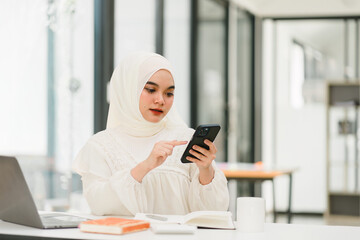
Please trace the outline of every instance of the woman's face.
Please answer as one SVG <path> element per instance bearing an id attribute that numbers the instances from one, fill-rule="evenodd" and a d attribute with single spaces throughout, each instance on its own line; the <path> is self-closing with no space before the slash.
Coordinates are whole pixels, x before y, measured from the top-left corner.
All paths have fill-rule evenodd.
<path id="1" fill-rule="evenodd" d="M 174 97 L 174 93 L 175 87 L 173 78 L 169 71 L 161 69 L 152 75 L 152 76 L 145 85 L 142 91 L 140 96 L 139 107 L 141 113 L 145 120 L 151 122 L 156 123 L 162 120 L 167 114 L 171 108 L 173 103 Z"/>

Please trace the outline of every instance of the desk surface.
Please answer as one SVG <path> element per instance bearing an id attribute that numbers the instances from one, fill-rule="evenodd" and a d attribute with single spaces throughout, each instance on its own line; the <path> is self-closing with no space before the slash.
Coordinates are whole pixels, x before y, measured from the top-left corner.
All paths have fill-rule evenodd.
<path id="1" fill-rule="evenodd" d="M 257 164 L 245 163 L 217 163 L 218 166 L 223 172 L 228 179 L 264 179 L 264 180 L 268 179 L 272 179 L 278 176 L 291 174 L 297 169 L 293 168 L 282 168 L 265 166 Z"/>
<path id="2" fill-rule="evenodd" d="M 289 224 L 269 223 L 265 223 L 265 231 L 261 233 L 242 233 L 236 230 L 222 230 L 198 229 L 195 234 L 186 235 L 188 234 L 155 234 L 150 230 L 118 236 L 119 235 L 90 234 L 81 232 L 77 229 L 60 229 L 43 230 L 0 221 L 0 239 L 7 239 L 10 234 L 12 240 L 16 236 L 23 240 L 24 236 L 51 239 L 51 238 L 58 239 L 109 239 L 136 240 L 145 239 L 149 240 L 162 239 L 177 239 L 181 240 L 194 239 L 202 240 L 217 239 L 231 240 L 240 239 L 244 240 L 248 239 L 287 240 L 295 240 L 314 239 L 321 240 L 358 239 L 360 235 L 360 227 L 336 226 L 325 226 Z"/>

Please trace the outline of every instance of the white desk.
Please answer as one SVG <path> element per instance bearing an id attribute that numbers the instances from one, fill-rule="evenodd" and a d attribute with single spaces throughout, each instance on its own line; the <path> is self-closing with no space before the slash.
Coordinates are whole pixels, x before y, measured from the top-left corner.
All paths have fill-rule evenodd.
<path id="1" fill-rule="evenodd" d="M 183 234 L 175 235 L 155 234 L 150 230 L 122 235 L 111 235 L 95 234 L 81 233 L 78 229 L 46 230 L 37 229 L 0 221 L 0 239 L 99 239 L 144 240 L 142 239 L 151 240 L 188 240 L 215 240 L 219 239 L 224 240 L 233 240 L 237 239 L 244 240 L 250 239 L 255 240 L 259 239 L 274 240 L 338 240 L 359 239 L 360 233 L 360 227 L 334 226 L 323 226 L 290 224 L 270 223 L 265 223 L 265 232 L 261 233 L 244 234 L 235 230 L 220 230 L 198 229 L 196 233 L 191 235 Z"/>

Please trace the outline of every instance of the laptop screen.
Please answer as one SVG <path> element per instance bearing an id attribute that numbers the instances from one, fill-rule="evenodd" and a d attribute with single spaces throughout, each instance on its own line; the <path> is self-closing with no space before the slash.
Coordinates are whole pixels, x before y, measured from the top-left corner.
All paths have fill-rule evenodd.
<path id="1" fill-rule="evenodd" d="M 43 226 L 35 204 L 22 172 L 19 163 L 15 157 L 0 156 L 0 219 L 10 222 L 40 228 L 44 227 Z"/>

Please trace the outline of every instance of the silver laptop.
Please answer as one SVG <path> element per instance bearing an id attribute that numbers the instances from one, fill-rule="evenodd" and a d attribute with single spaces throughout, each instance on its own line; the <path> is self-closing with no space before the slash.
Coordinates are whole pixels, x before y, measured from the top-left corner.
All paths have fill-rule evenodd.
<path id="1" fill-rule="evenodd" d="M 18 162 L 16 157 L 0 156 L 0 218 L 1 220 L 14 223 L 39 228 L 49 229 L 52 228 L 70 228 L 77 227 L 79 223 L 88 219 L 83 218 L 64 213 L 39 214 Z"/>

